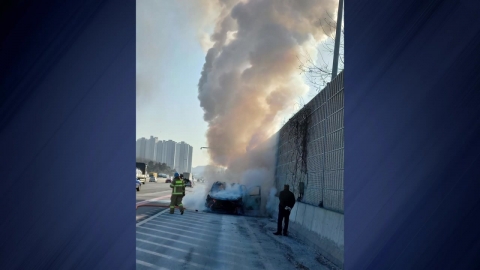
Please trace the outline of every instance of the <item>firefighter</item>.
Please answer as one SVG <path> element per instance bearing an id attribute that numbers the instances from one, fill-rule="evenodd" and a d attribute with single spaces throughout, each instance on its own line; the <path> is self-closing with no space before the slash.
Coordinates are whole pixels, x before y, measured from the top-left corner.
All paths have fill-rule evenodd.
<path id="1" fill-rule="evenodd" d="M 185 179 L 183 179 L 183 174 L 180 174 L 180 179 L 182 179 L 184 185 L 187 185 L 185 183 Z M 183 195 L 182 200 L 184 196 L 185 198 L 185 188 L 183 191 Z"/>
<path id="2" fill-rule="evenodd" d="M 179 174 L 175 172 L 174 177 L 174 178 L 170 185 L 172 189 L 171 201 L 170 206 L 170 214 L 174 214 L 175 207 L 177 204 L 179 208 L 182 215 L 183 215 L 184 211 L 183 205 L 182 203 L 182 199 L 185 193 L 185 185 L 183 180 L 181 179 Z"/>
<path id="3" fill-rule="evenodd" d="M 288 236 L 288 231 L 289 219 L 290 213 L 295 203 L 295 197 L 293 193 L 289 190 L 289 185 L 284 185 L 284 190 L 280 192 L 279 197 L 279 209 L 277 227 L 277 231 L 273 234 L 276 235 L 281 235 L 282 233 L 282 221 L 284 220 L 285 225 L 284 223 L 283 234 L 284 236 Z"/>
<path id="4" fill-rule="evenodd" d="M 182 201 L 183 199 L 183 198 L 185 195 L 185 184 L 184 175 L 182 174 L 180 174 L 180 178 L 184 183 L 184 188 L 182 196 Z"/>

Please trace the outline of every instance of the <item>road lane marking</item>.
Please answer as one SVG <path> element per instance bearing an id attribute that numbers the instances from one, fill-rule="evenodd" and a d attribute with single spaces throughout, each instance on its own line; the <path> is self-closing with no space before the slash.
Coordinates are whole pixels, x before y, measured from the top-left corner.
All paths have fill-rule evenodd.
<path id="1" fill-rule="evenodd" d="M 174 215 L 170 216 L 167 218 L 165 219 L 175 222 L 179 221 L 180 222 L 184 222 L 190 224 L 188 225 L 203 224 L 217 224 L 218 220 L 214 220 L 210 218 L 202 219 L 192 219 L 188 218 L 188 214 L 183 214 L 185 215 Z"/>
<path id="2" fill-rule="evenodd" d="M 169 222 L 158 221 L 156 220 L 152 220 L 147 223 L 149 224 L 156 225 L 154 224 L 162 225 L 166 227 L 171 228 L 174 224 L 174 226 L 179 227 L 186 229 L 191 230 L 194 232 L 201 231 L 208 233 L 211 233 L 212 231 L 212 227 L 210 226 L 208 226 L 209 230 L 201 228 L 200 227 L 200 226 L 191 228 L 193 227 L 191 226 L 181 225 L 178 223 L 173 224 Z M 213 232 L 217 235 L 231 236 L 233 234 L 226 232 Z M 196 224 L 192 225 L 194 226 L 198 225 Z M 166 226 L 166 225 L 170 225 L 171 226 Z"/>
<path id="3" fill-rule="evenodd" d="M 175 230 L 179 231 L 183 233 L 188 233 L 198 235 L 202 235 L 207 237 L 210 238 L 216 239 L 216 236 L 220 234 L 216 233 L 218 234 L 208 234 L 195 231 L 187 231 L 184 229 L 179 229 L 168 226 L 153 224 L 150 221 L 148 224 L 144 224 L 144 225 L 148 225 L 166 228 L 167 229 L 171 231 L 171 230 Z M 221 235 L 226 236 L 230 237 L 229 238 L 229 241 L 241 243 L 243 243 L 244 242 L 234 239 L 233 235 L 223 234 Z M 144 227 L 142 226 L 142 228 L 146 228 Z"/>
<path id="4" fill-rule="evenodd" d="M 193 229 L 192 226 L 205 228 L 209 229 L 213 229 L 211 228 L 219 225 L 215 223 L 209 223 L 205 222 L 205 224 L 193 223 L 193 224 L 187 221 L 179 221 L 171 219 L 155 219 L 151 221 L 157 222 L 161 222 L 170 224 L 174 225 L 179 224 L 186 226 L 191 226 L 188 228 Z"/>
<path id="5" fill-rule="evenodd" d="M 136 224 L 137 228 L 138 227 L 143 224 L 161 215 L 170 209 L 168 209 L 168 208 L 152 216 L 151 217 L 144 220 Z"/>
<path id="6" fill-rule="evenodd" d="M 178 248 L 173 247 L 169 245 L 166 245 L 150 241 L 138 238 L 136 238 L 136 240 L 142 242 L 158 246 L 164 247 L 182 252 L 187 252 L 188 254 L 188 251 L 184 249 Z M 203 255 L 197 252 L 193 252 L 192 254 L 196 255 L 203 256 Z"/>
<path id="7" fill-rule="evenodd" d="M 155 210 L 150 210 L 150 211 L 137 215 L 136 214 L 136 218 L 137 222 L 138 220 L 143 218 L 148 217 L 158 212 Z"/>
<path id="8" fill-rule="evenodd" d="M 136 233 L 152 237 L 161 239 L 166 240 L 174 241 L 182 244 L 189 245 L 194 247 L 198 247 L 200 245 L 189 243 L 191 242 L 187 242 L 171 238 L 164 237 L 152 234 L 150 234 L 142 232 L 136 231 Z"/>
<path id="9" fill-rule="evenodd" d="M 156 224 L 165 226 L 166 227 L 171 228 L 172 226 L 181 227 L 189 230 L 196 231 L 203 231 L 209 233 L 213 232 L 211 227 L 207 227 L 211 230 L 202 229 L 199 227 L 195 227 L 183 225 L 180 225 L 176 223 L 173 224 L 169 222 L 165 222 L 153 220 L 151 220 L 147 223 L 149 224 L 156 225 Z M 216 232 L 215 235 L 220 234 L 231 235 L 231 233 Z M 192 226 L 196 226 L 198 225 L 194 225 Z M 166 226 L 169 225 L 171 226 Z"/>
<path id="10" fill-rule="evenodd" d="M 137 207 L 139 205 L 145 204 L 150 202 L 154 202 L 161 201 L 163 199 L 169 198 L 172 196 L 170 195 L 166 195 L 161 197 L 160 197 L 146 200 L 142 201 L 136 203 Z"/>
<path id="11" fill-rule="evenodd" d="M 147 216 L 142 214 L 141 215 L 137 215 L 136 217 L 136 221 L 137 220 L 141 219 Z"/>
<path id="12" fill-rule="evenodd" d="M 165 190 L 167 191 L 161 191 L 155 192 L 145 193 L 141 194 L 143 193 L 138 194 L 138 196 L 151 196 L 155 194 L 167 193 L 171 193 L 173 191 L 169 190 Z"/>
<path id="13" fill-rule="evenodd" d="M 219 224 L 219 220 L 214 219 L 210 217 L 209 217 L 202 219 L 191 219 L 187 216 L 189 216 L 188 211 L 187 213 L 181 216 L 182 215 L 171 215 L 164 219 L 169 220 L 176 222 L 177 221 L 181 222 L 185 222 L 191 225 L 199 223 Z"/>
<path id="14" fill-rule="evenodd" d="M 202 245 L 192 244 L 192 243 L 179 240 L 175 238 L 169 238 L 151 234 L 137 231 L 135 232 L 138 233 L 138 234 L 147 236 L 160 239 L 165 240 L 176 242 L 180 244 L 182 244 L 194 247 L 200 247 L 204 248 L 206 246 Z M 218 253 L 223 253 L 231 256 L 235 256 L 239 257 L 244 258 L 244 256 L 239 256 L 239 254 L 246 254 L 244 253 L 233 253 L 223 250 L 217 250 Z M 222 245 L 219 246 L 223 247 Z"/>
<path id="15" fill-rule="evenodd" d="M 197 241 L 211 243 L 211 241 L 203 238 L 200 238 L 192 237 L 180 234 L 168 232 L 169 231 L 159 230 L 147 227 L 143 227 L 137 226 L 137 230 L 138 228 L 145 229 L 160 232 L 164 234 L 168 234 L 179 237 L 180 239 L 180 237 L 192 239 Z M 232 250 L 236 249 L 235 253 L 236 252 L 245 252 L 252 251 L 246 247 L 241 247 L 230 245 L 222 244 L 224 245 L 220 245 Z"/>
<path id="16" fill-rule="evenodd" d="M 168 231 L 160 230 L 147 227 L 137 225 L 137 227 L 144 229 L 146 229 L 159 232 L 166 234 L 169 234 L 177 236 L 191 239 L 199 241 L 211 242 L 210 241 L 202 239 L 203 238 L 198 238 L 184 235 L 176 233 L 172 233 Z"/>
<path id="17" fill-rule="evenodd" d="M 161 236 L 154 234 L 147 233 L 138 231 L 136 231 L 136 233 L 147 236 L 160 239 L 165 240 L 176 242 L 181 244 L 190 246 L 195 247 L 201 247 L 199 246 L 205 247 L 205 245 L 199 245 L 190 243 L 192 242 L 187 242 L 180 240 L 179 240 L 176 238 L 170 238 Z M 236 253 L 230 252 L 223 250 L 217 250 L 217 252 L 226 254 L 232 256 L 238 256 L 238 254 L 248 254 L 248 252 L 238 252 Z M 229 248 L 229 246 L 224 246 L 226 245 L 219 244 L 219 247 L 224 248 Z M 249 252 L 253 252 L 253 250 L 252 249 L 248 249 Z"/>
<path id="18" fill-rule="evenodd" d="M 185 249 L 177 248 L 173 247 L 169 245 L 165 245 L 153 242 L 150 241 L 137 238 L 136 239 L 136 240 L 142 242 L 153 245 L 163 247 L 185 253 L 189 253 L 189 251 Z M 234 265 L 235 267 L 235 264 L 231 262 L 222 260 L 219 260 L 214 257 L 196 252 L 191 252 L 191 254 L 196 256 L 200 256 L 203 258 L 204 258 L 217 262 L 217 263 Z M 245 257 L 241 257 L 242 259 L 246 259 Z"/>
<path id="19" fill-rule="evenodd" d="M 218 222 L 218 219 L 215 219 L 211 216 L 196 217 L 193 215 L 197 215 L 194 211 L 192 214 L 192 211 L 187 210 L 184 215 L 181 216 L 177 215 L 168 216 L 168 219 L 175 220 L 179 220 L 184 221 L 188 220 L 190 222 L 204 222 L 208 220 L 209 221 L 214 221 Z"/>
<path id="20" fill-rule="evenodd" d="M 159 267 L 150 263 L 146 262 L 145 262 L 141 260 L 136 259 L 136 263 L 141 265 L 149 267 L 154 269 L 163 270 L 170 270 L 170 269 L 162 267 Z"/>
<path id="21" fill-rule="evenodd" d="M 203 266 L 199 264 L 182 259 L 178 259 L 172 256 L 167 255 L 155 252 L 137 247 L 136 250 L 160 257 L 183 263 L 191 265 L 195 267 L 198 267 L 203 268 Z"/>
<path id="22" fill-rule="evenodd" d="M 208 219 L 209 220 L 213 220 L 212 216 L 205 216 L 201 217 L 199 216 L 194 216 L 199 214 L 198 213 L 189 211 L 184 213 L 186 214 L 182 216 L 171 216 L 171 218 L 176 219 L 183 220 L 187 219 L 193 222 L 197 221 L 202 222 Z"/>
<path id="23" fill-rule="evenodd" d="M 214 228 L 219 225 L 218 224 L 210 223 L 201 224 L 199 223 L 195 223 L 193 224 L 186 221 L 179 221 L 168 219 L 155 219 L 151 221 L 154 222 L 161 222 L 165 223 L 170 224 L 173 226 L 175 226 L 178 224 L 185 226 L 189 226 L 190 229 L 193 229 L 197 227 L 208 229 L 212 229 L 212 227 Z"/>

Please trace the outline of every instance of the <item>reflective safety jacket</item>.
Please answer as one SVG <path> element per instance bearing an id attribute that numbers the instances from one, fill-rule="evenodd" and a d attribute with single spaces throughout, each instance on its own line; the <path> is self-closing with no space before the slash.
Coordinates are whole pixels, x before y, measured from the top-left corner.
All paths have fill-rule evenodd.
<path id="1" fill-rule="evenodd" d="M 173 188 L 172 193 L 172 195 L 183 195 L 183 194 L 185 191 L 185 184 L 183 180 L 178 178 L 176 178 L 171 182 L 170 187 Z"/>

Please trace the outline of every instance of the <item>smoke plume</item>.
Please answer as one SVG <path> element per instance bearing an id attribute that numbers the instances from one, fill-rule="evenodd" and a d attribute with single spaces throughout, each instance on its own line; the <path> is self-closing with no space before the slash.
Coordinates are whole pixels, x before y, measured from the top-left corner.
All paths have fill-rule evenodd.
<path id="1" fill-rule="evenodd" d="M 215 12 L 209 13 L 217 16 L 214 31 L 210 38 L 211 47 L 207 52 L 204 65 L 198 85 L 200 103 L 204 111 L 204 120 L 208 122 L 207 138 L 211 160 L 214 165 L 229 168 L 222 173 L 210 173 L 210 183 L 217 180 L 224 182 L 239 182 L 249 187 L 262 186 L 262 208 L 264 211 L 268 203 L 271 208 L 274 178 L 276 139 L 273 135 L 278 129 L 282 120 L 293 112 L 298 99 L 307 93 L 308 89 L 298 69 L 302 56 L 309 55 L 315 60 L 317 55 L 316 46 L 327 37 L 323 29 L 332 29 L 322 25 L 327 14 L 335 14 L 338 4 L 337 0 L 218 0 Z"/>
<path id="2" fill-rule="evenodd" d="M 311 0 L 297 1 L 277 0 L 225 1 L 219 0 L 217 10 L 218 19 L 213 33 L 210 38 L 213 46 L 208 50 L 198 86 L 200 103 L 204 110 L 204 120 L 208 122 L 207 137 L 211 159 L 214 164 L 231 168 L 235 160 L 257 146 L 271 136 L 278 128 L 282 118 L 292 112 L 297 99 L 308 91 L 308 87 L 303 81 L 298 69 L 299 63 L 298 58 L 306 53 L 316 56 L 316 44 L 325 38 L 321 23 L 327 13 L 334 14 L 339 2 L 331 0 Z"/>

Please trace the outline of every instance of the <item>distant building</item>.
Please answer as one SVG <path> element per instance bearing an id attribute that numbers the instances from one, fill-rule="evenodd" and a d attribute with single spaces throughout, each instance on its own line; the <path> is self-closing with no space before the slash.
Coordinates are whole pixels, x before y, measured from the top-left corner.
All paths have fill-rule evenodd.
<path id="1" fill-rule="evenodd" d="M 175 154 L 176 142 L 175 142 L 171 140 L 167 140 L 169 141 L 164 141 L 164 148 L 163 148 L 165 152 L 165 162 L 170 168 L 174 168 L 175 166 Z"/>
<path id="2" fill-rule="evenodd" d="M 142 137 L 136 141 L 136 158 L 139 159 L 145 159 L 146 147 L 146 138 Z"/>
<path id="3" fill-rule="evenodd" d="M 173 167 L 177 172 L 181 172 L 180 166 L 181 168 L 180 161 L 180 146 L 177 142 L 175 145 L 175 158 L 174 167 Z"/>
<path id="4" fill-rule="evenodd" d="M 148 160 L 155 161 L 156 159 L 156 144 L 158 140 L 158 138 L 156 137 L 150 136 L 150 140 L 149 138 L 146 142 L 145 158 Z"/>
<path id="5" fill-rule="evenodd" d="M 192 163 L 193 151 L 193 147 L 189 145 L 188 163 L 188 167 L 186 171 L 191 173 L 192 171 Z"/>
<path id="6" fill-rule="evenodd" d="M 182 141 L 182 142 L 176 144 L 176 154 L 175 159 L 176 157 L 175 169 L 179 172 L 191 172 L 191 164 L 193 147 Z"/>
<path id="7" fill-rule="evenodd" d="M 193 147 L 184 142 L 177 143 L 172 140 L 164 141 L 166 140 L 160 140 L 156 137 L 150 136 L 149 140 L 143 137 L 136 141 L 136 155 L 137 159 L 141 159 L 149 161 L 153 161 L 159 163 L 164 163 L 171 168 L 175 169 L 178 173 L 191 172 L 192 168 L 192 159 Z"/>
<path id="8" fill-rule="evenodd" d="M 156 159 L 155 161 L 159 163 L 166 163 L 166 152 L 164 148 L 165 146 L 165 141 L 161 141 L 159 140 L 156 144 Z"/>

